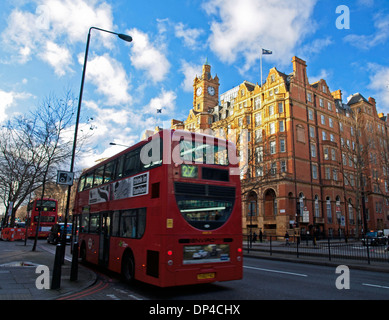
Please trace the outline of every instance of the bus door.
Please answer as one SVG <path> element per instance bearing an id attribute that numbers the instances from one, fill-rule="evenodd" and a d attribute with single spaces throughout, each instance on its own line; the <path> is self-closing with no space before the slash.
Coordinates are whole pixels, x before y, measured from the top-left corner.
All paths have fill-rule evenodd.
<path id="1" fill-rule="evenodd" d="M 101 214 L 101 229 L 99 245 L 99 264 L 104 266 L 106 267 L 108 266 L 109 258 L 109 251 L 110 243 L 111 229 L 112 213 L 108 212 L 106 212 Z"/>

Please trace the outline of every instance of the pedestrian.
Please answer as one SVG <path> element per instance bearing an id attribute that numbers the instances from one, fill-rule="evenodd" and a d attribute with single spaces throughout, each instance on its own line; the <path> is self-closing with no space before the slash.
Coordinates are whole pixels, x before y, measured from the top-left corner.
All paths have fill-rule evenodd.
<path id="1" fill-rule="evenodd" d="M 287 230 L 284 237 L 285 237 L 285 244 L 286 246 L 290 246 L 289 239 L 289 235 Z"/>
<path id="2" fill-rule="evenodd" d="M 257 239 L 257 235 L 254 231 L 253 238 L 253 243 L 255 243 Z"/>
<path id="3" fill-rule="evenodd" d="M 261 244 L 263 239 L 263 234 L 261 228 L 259 234 L 259 240 Z"/>

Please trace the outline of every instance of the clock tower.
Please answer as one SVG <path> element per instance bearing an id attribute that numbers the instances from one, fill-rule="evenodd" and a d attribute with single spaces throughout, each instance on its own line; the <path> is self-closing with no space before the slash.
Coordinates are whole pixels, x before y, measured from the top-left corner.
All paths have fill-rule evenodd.
<path id="1" fill-rule="evenodd" d="M 210 109 L 215 107 L 218 103 L 219 91 L 219 79 L 217 75 L 212 79 L 211 72 L 211 67 L 206 60 L 206 62 L 202 68 L 202 75 L 199 77 L 195 77 L 193 86 L 194 90 L 193 101 L 193 110 L 196 112 L 204 112 L 208 113 Z"/>

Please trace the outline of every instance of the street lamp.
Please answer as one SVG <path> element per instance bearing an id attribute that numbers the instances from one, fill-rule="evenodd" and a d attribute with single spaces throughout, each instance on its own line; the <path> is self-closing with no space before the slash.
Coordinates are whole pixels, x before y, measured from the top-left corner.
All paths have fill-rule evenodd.
<path id="1" fill-rule="evenodd" d="M 122 144 L 119 144 L 111 142 L 110 141 L 110 145 L 117 146 L 121 146 L 127 148 L 128 148 L 130 147 Z"/>
<path id="2" fill-rule="evenodd" d="M 95 27 L 91 27 L 89 30 L 87 40 L 83 69 L 79 98 L 76 119 L 75 129 L 73 142 L 73 146 L 71 158 L 70 172 L 73 172 L 74 168 L 75 153 L 76 147 L 78 129 L 80 113 L 82 100 L 86 69 L 89 47 L 90 42 L 91 30 L 93 29 L 112 34 L 117 35 L 121 39 L 127 42 L 132 42 L 132 37 L 128 35 L 122 34 Z M 66 204 L 64 226 L 64 231 L 62 235 L 62 247 L 61 254 L 63 258 L 64 256 L 66 245 L 66 235 L 68 215 L 70 203 L 71 185 L 69 185 L 68 188 L 67 200 Z M 60 270 L 61 266 L 55 263 L 54 269 L 59 267 L 59 273 L 57 269 L 57 273 L 53 271 L 52 289 L 60 288 L 60 277 L 61 273 Z M 60 274 L 54 280 L 54 274 Z M 60 259 L 56 259 L 56 261 Z M 57 249 L 56 254 L 57 254 Z"/>

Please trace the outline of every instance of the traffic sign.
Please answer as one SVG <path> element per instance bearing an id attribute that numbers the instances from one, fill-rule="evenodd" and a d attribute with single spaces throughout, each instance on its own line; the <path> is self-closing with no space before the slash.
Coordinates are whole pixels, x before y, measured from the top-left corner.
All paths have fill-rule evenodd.
<path id="1" fill-rule="evenodd" d="M 74 174 L 73 172 L 63 171 L 59 171 L 58 169 L 57 174 L 57 184 L 66 185 L 73 185 Z"/>

